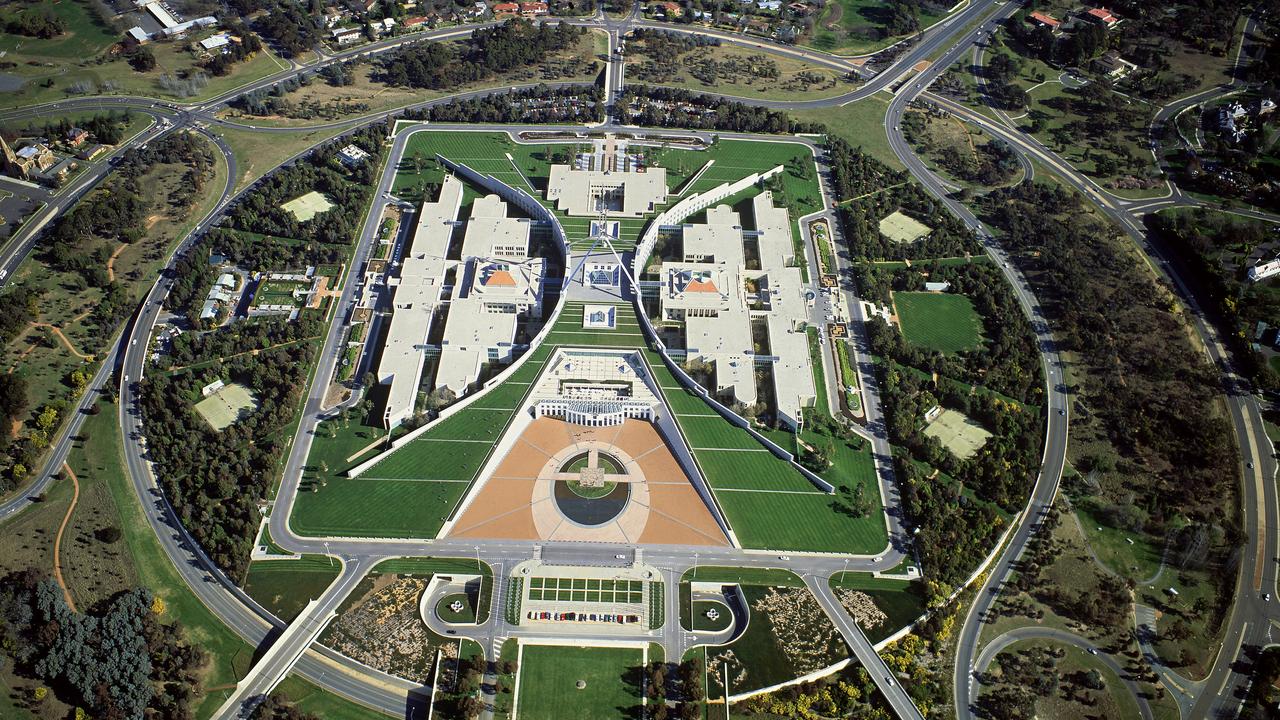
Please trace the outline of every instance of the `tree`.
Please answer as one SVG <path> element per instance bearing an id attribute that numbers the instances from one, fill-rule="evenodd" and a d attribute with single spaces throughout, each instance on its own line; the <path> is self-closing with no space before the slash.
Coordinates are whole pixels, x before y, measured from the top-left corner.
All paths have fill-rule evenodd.
<path id="1" fill-rule="evenodd" d="M 146 46 L 138 45 L 127 54 L 128 61 L 131 67 L 137 71 L 142 72 L 147 72 L 155 69 L 157 62 L 153 52 Z"/>

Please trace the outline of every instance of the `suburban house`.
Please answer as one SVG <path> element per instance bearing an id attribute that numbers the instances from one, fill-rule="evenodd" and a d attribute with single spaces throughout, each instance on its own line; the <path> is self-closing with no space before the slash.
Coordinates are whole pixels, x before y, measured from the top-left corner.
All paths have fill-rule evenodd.
<path id="1" fill-rule="evenodd" d="M 684 8 L 679 3 L 673 2 L 660 2 L 650 6 L 651 10 L 654 14 L 669 18 L 677 18 L 683 16 L 684 12 Z"/>
<path id="2" fill-rule="evenodd" d="M 1048 28 L 1055 34 L 1061 32 L 1061 22 L 1052 16 L 1038 11 L 1035 11 L 1028 14 L 1027 18 L 1027 22 L 1037 27 Z"/>
<path id="3" fill-rule="evenodd" d="M 1120 80 L 1136 69 L 1136 65 L 1123 59 L 1116 50 L 1109 50 L 1093 61 L 1094 68 L 1112 80 Z"/>
<path id="4" fill-rule="evenodd" d="M 548 14 L 548 5 L 544 2 L 521 2 L 519 5 L 519 11 L 522 16 L 527 17 L 536 17 Z"/>
<path id="5" fill-rule="evenodd" d="M 1083 16 L 1085 20 L 1102 26 L 1108 29 L 1115 27 L 1119 22 L 1119 18 L 1113 15 L 1109 9 L 1105 8 L 1091 8 L 1085 12 Z"/>
<path id="6" fill-rule="evenodd" d="M 515 14 L 519 12 L 520 8 L 519 4 L 512 2 L 503 2 L 493 5 L 492 10 L 495 15 L 511 14 Z"/>
<path id="7" fill-rule="evenodd" d="M 358 41 L 363 37 L 363 33 L 361 29 L 352 27 L 353 28 L 340 28 L 332 30 L 331 34 L 333 41 L 340 45 L 347 45 Z"/>
<path id="8" fill-rule="evenodd" d="M 67 144 L 73 147 L 79 147 L 88 139 L 89 135 L 88 131 L 74 126 L 65 133 L 65 140 Z"/>

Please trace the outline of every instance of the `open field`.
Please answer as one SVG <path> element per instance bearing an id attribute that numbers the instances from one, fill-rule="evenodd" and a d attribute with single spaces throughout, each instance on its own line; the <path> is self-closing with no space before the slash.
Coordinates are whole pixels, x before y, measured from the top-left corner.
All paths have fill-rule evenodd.
<path id="1" fill-rule="evenodd" d="M 235 129 L 225 126 L 217 126 L 210 131 L 219 134 L 231 149 L 236 159 L 238 175 L 235 182 L 235 190 L 241 190 L 266 172 L 276 167 L 285 160 L 308 148 L 343 132 L 345 128 L 330 128 L 314 130 L 300 130 L 295 133 L 266 133 Z"/>
<path id="2" fill-rule="evenodd" d="M 143 72 L 135 71 L 123 56 L 110 53 L 110 49 L 121 37 L 121 31 L 102 21 L 83 0 L 38 3 L 67 23 L 67 33 L 45 40 L 8 33 L 0 35 L 0 51 L 5 52 L 4 61 L 14 64 L 1 73 L 25 84 L 17 91 L 0 93 L 0 106 L 13 107 L 60 100 L 82 94 L 128 94 L 191 101 L 212 96 L 278 71 L 286 66 L 266 51 L 233 65 L 227 76 L 208 76 L 204 87 L 195 87 L 195 96 L 184 97 L 175 89 L 162 86 L 162 78 L 200 72 L 198 55 L 189 49 L 195 41 L 214 34 L 214 28 L 199 31 L 184 39 L 153 42 L 147 45 L 156 58 L 156 68 Z"/>
<path id="3" fill-rule="evenodd" d="M 788 111 L 789 115 L 802 122 L 823 123 L 831 134 L 842 137 L 855 147 L 860 147 L 864 152 L 895 170 L 903 170 L 904 166 L 890 147 L 884 125 L 884 120 L 888 106 L 887 101 L 877 95 L 843 106 Z M 848 198 L 832 198 L 837 201 Z"/>
<path id="4" fill-rule="evenodd" d="M 267 560 L 251 562 L 243 587 L 247 594 L 285 622 L 290 622 L 298 615 L 310 600 L 319 597 L 341 570 L 335 560 L 321 556 L 305 556 L 298 559 Z"/>
<path id="5" fill-rule="evenodd" d="M 627 76 L 631 82 L 684 88 L 696 92 L 709 92 L 738 97 L 773 100 L 812 100 L 840 95 L 856 88 L 858 83 L 849 82 L 842 73 L 790 57 L 728 45 L 700 47 L 673 57 L 666 53 L 651 49 L 642 41 L 634 41 L 628 45 Z"/>
<path id="6" fill-rule="evenodd" d="M 194 409 L 216 430 L 220 431 L 252 413 L 258 406 L 258 402 L 249 389 L 238 383 L 231 383 L 195 404 Z"/>
<path id="7" fill-rule="evenodd" d="M 970 299 L 963 295 L 951 293 L 916 292 L 895 292 L 893 296 L 894 305 L 905 340 L 916 345 L 949 354 L 976 348 L 982 343 L 982 322 Z"/>
<path id="8" fill-rule="evenodd" d="M 820 12 L 812 33 L 801 38 L 800 43 L 821 51 L 842 55 L 854 55 L 874 52 L 908 36 L 887 36 L 890 8 L 877 0 L 835 0 L 828 3 Z M 929 11 L 919 13 L 919 25 L 922 31 L 947 16 L 945 11 Z"/>
<path id="9" fill-rule="evenodd" d="M 975 455 L 991 436 L 991 433 L 979 424 L 958 411 L 947 408 L 942 410 L 936 418 L 925 427 L 923 431 L 926 436 L 936 438 L 953 454 L 960 459 L 967 459 Z"/>
<path id="10" fill-rule="evenodd" d="M 640 699 L 642 653 L 640 649 L 526 645 L 522 648 L 517 715 L 525 720 L 558 720 L 569 717 L 602 720 L 613 718 L 640 719 Z M 576 686 L 580 680 L 586 684 L 581 690 Z"/>

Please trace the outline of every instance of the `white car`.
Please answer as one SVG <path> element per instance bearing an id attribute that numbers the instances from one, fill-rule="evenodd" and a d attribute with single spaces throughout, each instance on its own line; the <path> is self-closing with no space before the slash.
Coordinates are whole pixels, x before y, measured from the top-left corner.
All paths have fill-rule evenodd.
<path id="1" fill-rule="evenodd" d="M 618 553 L 620 554 L 615 554 L 615 559 L 625 559 L 625 554 L 624 554 Z"/>

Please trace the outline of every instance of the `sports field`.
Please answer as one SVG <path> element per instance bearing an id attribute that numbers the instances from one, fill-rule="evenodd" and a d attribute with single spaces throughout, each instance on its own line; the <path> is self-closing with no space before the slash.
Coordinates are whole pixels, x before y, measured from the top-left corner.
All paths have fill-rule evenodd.
<path id="1" fill-rule="evenodd" d="M 292 214 L 298 221 L 307 221 L 319 214 L 331 209 L 333 205 L 326 196 L 317 191 L 312 191 L 284 203 L 281 207 Z"/>
<path id="2" fill-rule="evenodd" d="M 741 544 L 748 548 L 866 554 L 882 551 L 887 539 L 873 463 L 868 450 L 837 443 L 837 463 L 823 477 L 838 489 L 833 495 L 822 491 L 790 464 L 774 455 L 745 431 L 727 422 L 700 398 L 685 390 L 653 351 L 645 353 L 656 380 L 672 408 L 697 462 Z M 872 510 L 867 516 L 855 518 L 844 512 L 849 497 L 857 486 L 872 503 Z"/>
<path id="3" fill-rule="evenodd" d="M 248 388 L 238 383 L 229 383 L 208 397 L 195 404 L 195 409 L 215 430 L 220 431 L 247 416 L 259 406 L 257 400 Z"/>
<path id="4" fill-rule="evenodd" d="M 643 655 L 641 649 L 524 645 L 521 649 L 519 692 L 516 715 L 523 720 L 560 720 L 564 718 L 589 718 L 593 720 L 627 719 L 638 720 L 641 716 L 641 686 Z"/>
<path id="5" fill-rule="evenodd" d="M 892 295 L 901 330 L 906 340 L 915 345 L 949 354 L 976 348 L 983 342 L 981 319 L 968 297 L 952 293 L 914 292 L 899 292 Z"/>
<path id="6" fill-rule="evenodd" d="M 985 443 L 993 435 L 978 423 L 959 412 L 948 408 L 943 410 L 923 431 L 926 436 L 936 438 L 953 454 L 962 459 L 971 458 Z"/>

